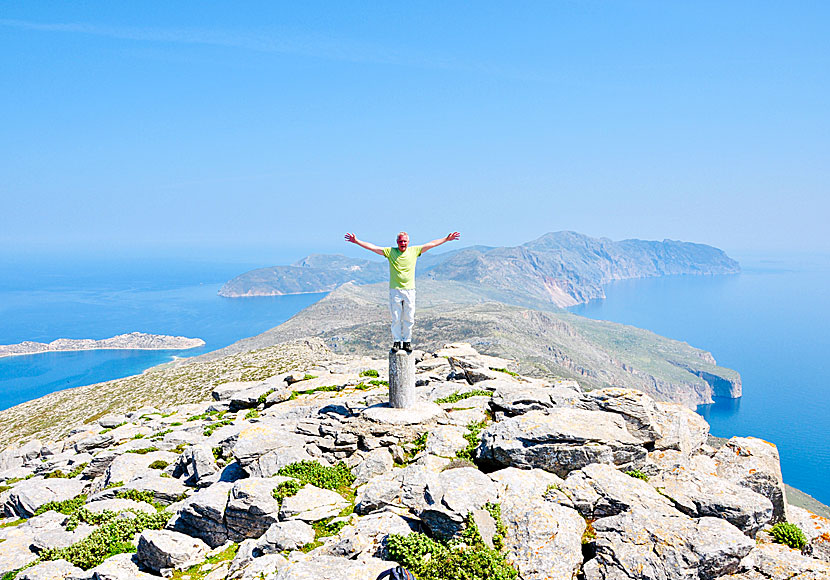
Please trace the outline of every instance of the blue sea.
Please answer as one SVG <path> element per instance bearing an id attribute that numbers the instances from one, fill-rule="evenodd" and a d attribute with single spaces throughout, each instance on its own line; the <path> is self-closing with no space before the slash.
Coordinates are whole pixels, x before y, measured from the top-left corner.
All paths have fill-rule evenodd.
<path id="1" fill-rule="evenodd" d="M 62 352 L 0 358 L 0 410 L 57 390 L 100 382 L 137 374 L 155 365 L 171 361 L 175 357 L 190 357 L 224 347 L 240 339 L 258 334 L 283 322 L 325 294 L 232 299 L 219 297 L 217 293 L 224 282 L 244 271 L 263 265 L 240 262 L 219 263 L 158 258 L 107 260 L 99 258 L 53 257 L 28 260 L 0 260 L 0 344 L 14 344 L 27 340 L 46 342 L 59 338 L 86 338 L 101 339 L 132 331 L 201 338 L 207 343 L 198 349 L 169 351 L 109 350 Z"/>
<path id="2" fill-rule="evenodd" d="M 606 287 L 606 299 L 572 308 L 573 313 L 638 326 L 712 352 L 719 364 L 740 371 L 743 381 L 743 397 L 739 399 L 716 399 L 715 404 L 699 406 L 698 411 L 711 424 L 711 432 L 719 437 L 754 436 L 773 442 L 779 447 L 784 481 L 830 505 L 830 366 L 830 302 L 827 297 L 830 284 L 830 256 L 738 256 L 744 270 L 739 275 L 698 277 L 684 276 L 618 282 Z"/>
<path id="3" fill-rule="evenodd" d="M 743 396 L 740 400 L 723 399 L 697 409 L 711 424 L 713 434 L 725 437 L 750 434 L 778 444 L 785 481 L 830 504 L 830 409 L 828 361 L 830 354 L 830 304 L 826 298 L 830 279 L 830 258 L 819 256 L 738 256 L 744 271 L 737 276 L 686 276 L 617 282 L 606 288 L 607 298 L 571 309 L 578 314 L 642 327 L 712 352 L 720 364 L 738 370 L 743 378 Z M 49 341 L 58 338 L 102 338 L 133 331 L 203 338 L 207 345 L 190 351 L 91 351 L 0 358 L 0 410 L 56 390 L 128 376 L 178 356 L 191 356 L 226 346 L 234 341 L 266 331 L 321 298 L 323 294 L 241 299 L 223 299 L 216 294 L 223 282 L 262 263 L 159 259 L 114 260 L 68 258 L 0 260 L 0 344 L 13 344 L 24 340 Z"/>

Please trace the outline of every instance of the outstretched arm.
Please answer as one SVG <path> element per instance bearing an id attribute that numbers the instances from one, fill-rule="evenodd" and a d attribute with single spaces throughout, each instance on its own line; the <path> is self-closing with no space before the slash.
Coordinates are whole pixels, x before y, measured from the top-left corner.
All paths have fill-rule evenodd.
<path id="1" fill-rule="evenodd" d="M 348 242 L 354 243 L 358 245 L 363 248 L 373 252 L 379 255 L 383 256 L 383 248 L 370 243 L 359 240 L 353 233 L 346 233 L 345 236 L 345 240 Z"/>
<path id="2" fill-rule="evenodd" d="M 422 246 L 421 253 L 425 252 L 446 242 L 451 241 L 457 240 L 461 237 L 459 232 L 452 232 L 444 238 L 434 240 L 427 243 Z"/>

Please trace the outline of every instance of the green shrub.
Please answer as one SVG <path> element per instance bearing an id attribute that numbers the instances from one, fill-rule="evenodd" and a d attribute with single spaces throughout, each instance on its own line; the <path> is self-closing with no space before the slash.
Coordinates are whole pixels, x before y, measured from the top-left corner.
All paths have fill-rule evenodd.
<path id="1" fill-rule="evenodd" d="M 120 481 L 113 482 L 106 485 L 104 489 L 110 489 L 124 486 L 125 484 L 124 482 L 119 480 Z"/>
<path id="2" fill-rule="evenodd" d="M 382 386 L 387 387 L 389 386 L 388 381 L 384 380 L 373 379 L 367 382 L 370 383 L 368 384 L 375 386 Z"/>
<path id="3" fill-rule="evenodd" d="M 258 397 L 257 402 L 258 405 L 264 405 L 269 395 L 276 391 L 276 389 L 270 389 Z"/>
<path id="4" fill-rule="evenodd" d="M 282 505 L 283 500 L 287 497 L 295 496 L 304 485 L 304 484 L 296 480 L 291 479 L 283 482 L 277 485 L 271 495 Z"/>
<path id="5" fill-rule="evenodd" d="M 446 403 L 454 403 L 469 398 L 477 396 L 486 396 L 491 397 L 493 392 L 482 390 L 474 390 L 462 393 L 457 391 L 449 396 L 437 399 L 435 402 L 439 404 Z"/>
<path id="6" fill-rule="evenodd" d="M 323 466 L 317 461 L 304 460 L 287 465 L 278 471 L 278 475 L 290 477 L 298 480 L 304 484 L 310 484 L 318 487 L 337 491 L 343 495 L 352 495 L 350 487 L 355 478 L 347 466 L 341 462 L 332 467 Z"/>
<path id="7" fill-rule="evenodd" d="M 519 573 L 508 563 L 504 554 L 500 551 L 486 546 L 472 520 L 468 517 L 460 541 L 443 542 L 432 539 L 421 533 L 415 533 L 404 536 L 396 534 L 390 535 L 387 540 L 387 558 L 399 563 L 411 571 L 421 580 L 514 580 Z"/>
<path id="8" fill-rule="evenodd" d="M 150 437 L 150 440 L 158 440 L 163 439 L 165 435 L 172 432 L 174 430 L 170 429 L 165 429 L 165 430 L 158 432 L 154 434 Z"/>
<path id="9" fill-rule="evenodd" d="M 468 441 L 468 445 L 465 449 L 461 450 L 456 453 L 457 458 L 473 462 L 476 448 L 477 448 L 480 442 L 480 433 L 486 424 L 485 420 L 480 422 L 472 422 L 467 425 L 467 433 L 465 433 L 464 438 Z"/>
<path id="10" fill-rule="evenodd" d="M 70 515 L 79 509 L 86 503 L 87 497 L 85 494 L 81 494 L 71 499 L 60 501 L 52 501 L 45 504 L 38 508 L 35 513 L 36 516 L 52 510 L 65 515 Z"/>
<path id="11" fill-rule="evenodd" d="M 376 378 L 380 376 L 377 370 L 372 369 L 368 369 L 360 372 L 359 376 L 364 377 L 372 377 Z"/>
<path id="12" fill-rule="evenodd" d="M 504 550 L 504 543 L 507 533 L 507 529 L 502 520 L 501 515 L 501 507 L 500 503 L 488 502 L 482 507 L 489 513 L 496 523 L 496 533 L 493 538 L 493 544 L 497 550 Z"/>
<path id="13" fill-rule="evenodd" d="M 303 378 L 302 380 L 309 380 L 317 378 L 317 376 L 306 373 Z"/>
<path id="14" fill-rule="evenodd" d="M 803 549 L 807 542 L 805 535 L 799 527 L 793 524 L 785 522 L 779 522 L 772 527 L 770 532 L 776 542 L 786 545 L 799 551 Z"/>
<path id="15" fill-rule="evenodd" d="M 170 464 L 166 461 L 162 460 L 157 460 L 150 463 L 148 467 L 151 469 L 157 469 L 159 470 L 164 469 Z"/>
<path id="16" fill-rule="evenodd" d="M 250 409 L 246 414 L 244 418 L 246 419 L 250 419 L 259 418 L 260 414 L 258 410 L 256 409 Z"/>
<path id="17" fill-rule="evenodd" d="M 636 469 L 634 470 L 629 470 L 625 472 L 625 473 L 631 477 L 639 479 L 644 481 L 648 481 L 649 477 L 641 471 Z"/>
<path id="18" fill-rule="evenodd" d="M 110 556 L 126 551 L 134 551 L 131 542 L 135 534 L 147 529 L 162 529 L 173 515 L 167 512 L 151 514 L 140 512 L 134 512 L 134 518 L 117 518 L 106 522 L 84 539 L 70 546 L 60 549 L 48 549 L 41 552 L 40 556 L 42 561 L 64 559 L 84 570 L 88 570 L 98 565 Z"/>
<path id="19" fill-rule="evenodd" d="M 152 452 L 158 451 L 160 449 L 157 447 L 152 446 L 154 447 L 141 448 L 139 449 L 127 450 L 126 453 L 145 454 Z"/>
<path id="20" fill-rule="evenodd" d="M 504 368 L 489 367 L 490 369 L 491 370 L 504 373 L 514 377 L 516 377 L 520 376 L 519 373 L 514 372 Z"/>
<path id="21" fill-rule="evenodd" d="M 222 419 L 220 420 L 209 424 L 204 428 L 203 435 L 206 437 L 210 437 L 214 431 L 223 426 L 230 425 L 234 422 L 229 419 Z"/>
<path id="22" fill-rule="evenodd" d="M 127 499 L 140 502 L 144 502 L 154 506 L 158 510 L 164 509 L 164 506 L 155 500 L 155 497 L 152 491 L 146 490 L 125 489 L 116 492 L 116 498 Z"/>

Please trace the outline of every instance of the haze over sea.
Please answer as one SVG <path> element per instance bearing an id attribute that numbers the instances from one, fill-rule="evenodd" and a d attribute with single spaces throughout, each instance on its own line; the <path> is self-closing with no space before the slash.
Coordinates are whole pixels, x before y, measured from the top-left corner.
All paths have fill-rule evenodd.
<path id="1" fill-rule="evenodd" d="M 743 374 L 743 399 L 718 401 L 698 409 L 718 436 L 753 435 L 778 444 L 785 481 L 830 504 L 830 492 L 824 483 L 830 479 L 830 402 L 827 398 L 830 307 L 825 296 L 830 279 L 830 256 L 786 256 L 773 258 L 738 254 L 744 271 L 740 275 L 707 277 L 686 276 L 617 282 L 606 289 L 607 298 L 571 309 L 578 314 L 635 325 L 712 352 L 719 363 Z M 73 259 L 0 262 L 0 345 L 30 340 L 49 341 L 58 338 L 102 338 L 133 331 L 204 338 L 206 346 L 188 351 L 93 351 L 43 354 L 0 359 L 0 409 L 64 388 L 100 382 L 134 374 L 178 356 L 190 356 L 210 351 L 271 328 L 321 298 L 323 294 L 227 300 L 216 295 L 223 281 L 261 264 L 168 259 L 116 260 Z"/>

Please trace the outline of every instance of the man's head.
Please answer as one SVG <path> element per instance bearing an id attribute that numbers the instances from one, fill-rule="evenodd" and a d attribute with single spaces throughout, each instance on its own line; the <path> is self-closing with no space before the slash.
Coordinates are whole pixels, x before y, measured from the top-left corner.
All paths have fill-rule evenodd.
<path id="1" fill-rule="evenodd" d="M 405 232 L 400 232 L 397 236 L 397 246 L 399 251 L 403 252 L 407 250 L 409 239 L 409 235 Z"/>

